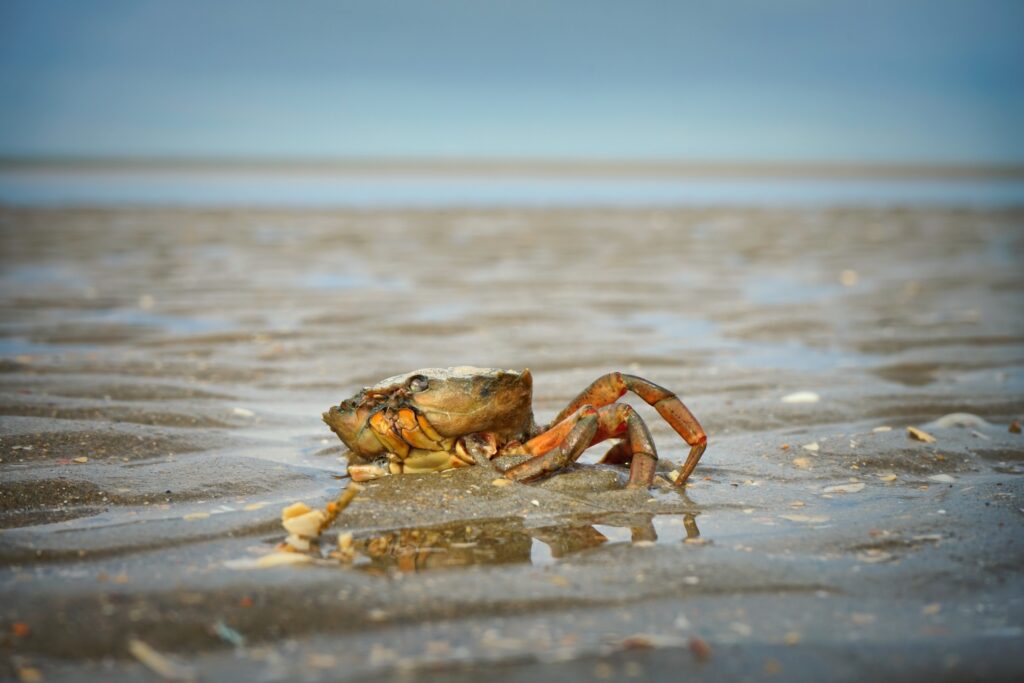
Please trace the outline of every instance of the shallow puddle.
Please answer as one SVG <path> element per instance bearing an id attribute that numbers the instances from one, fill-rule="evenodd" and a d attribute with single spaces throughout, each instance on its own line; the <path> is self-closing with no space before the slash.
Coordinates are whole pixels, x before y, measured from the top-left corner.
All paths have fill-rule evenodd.
<path id="1" fill-rule="evenodd" d="M 569 517 L 541 526 L 530 526 L 518 519 L 499 519 L 402 529 L 384 533 L 356 534 L 344 546 L 349 550 L 339 564 L 373 573 L 414 572 L 481 565 L 527 563 L 537 566 L 547 566 L 581 552 L 622 544 L 665 544 L 680 543 L 700 537 L 695 515 L 617 515 L 602 517 Z M 321 556 L 338 559 L 339 554 L 333 547 L 321 548 Z"/>

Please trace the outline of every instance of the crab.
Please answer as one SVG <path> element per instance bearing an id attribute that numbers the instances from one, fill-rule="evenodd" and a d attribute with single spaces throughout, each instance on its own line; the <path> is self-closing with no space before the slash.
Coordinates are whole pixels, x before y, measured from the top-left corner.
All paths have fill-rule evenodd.
<path id="1" fill-rule="evenodd" d="M 347 470 L 353 481 L 364 481 L 392 474 L 433 472 L 475 465 L 491 466 L 507 479 L 526 483 L 573 464 L 588 447 L 611 438 L 618 440 L 600 462 L 629 467 L 628 487 L 646 487 L 653 484 L 658 457 L 653 440 L 641 416 L 628 404 L 616 402 L 629 390 L 654 407 L 691 448 L 674 484 L 685 485 L 707 447 L 707 435 L 693 414 L 674 393 L 643 378 L 618 372 L 603 375 L 587 387 L 546 426 L 535 425 L 532 409 L 532 374 L 528 371 L 458 367 L 423 369 L 385 379 L 324 412 L 323 420 L 355 455 Z M 529 455 L 526 460 L 507 467 L 496 461 L 506 455 Z"/>

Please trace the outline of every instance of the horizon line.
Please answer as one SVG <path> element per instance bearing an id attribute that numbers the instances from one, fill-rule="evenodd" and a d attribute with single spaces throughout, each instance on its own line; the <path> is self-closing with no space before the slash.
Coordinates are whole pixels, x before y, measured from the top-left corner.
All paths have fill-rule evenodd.
<path id="1" fill-rule="evenodd" d="M 742 160 L 609 158 L 501 157 L 340 156 L 335 157 L 283 156 L 116 155 L 0 155 L 0 170 L 137 171 L 193 171 L 298 172 L 349 175 L 365 174 L 396 175 L 415 173 L 436 175 L 553 176 L 614 177 L 799 177 L 986 178 L 1024 178 L 1024 163 L 887 161 L 874 162 L 846 160 Z"/>

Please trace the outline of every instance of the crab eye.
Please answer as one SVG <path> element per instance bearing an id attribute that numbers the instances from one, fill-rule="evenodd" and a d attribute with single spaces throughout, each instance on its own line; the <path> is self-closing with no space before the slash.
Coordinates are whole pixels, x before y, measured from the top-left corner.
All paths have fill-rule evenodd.
<path id="1" fill-rule="evenodd" d="M 413 393 L 425 391 L 429 385 L 428 378 L 423 375 L 415 375 L 410 377 L 407 383 L 408 390 Z"/>

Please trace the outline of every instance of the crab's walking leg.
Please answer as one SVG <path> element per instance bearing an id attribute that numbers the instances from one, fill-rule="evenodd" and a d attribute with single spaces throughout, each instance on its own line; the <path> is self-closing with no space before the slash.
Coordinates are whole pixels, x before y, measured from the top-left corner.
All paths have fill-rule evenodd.
<path id="1" fill-rule="evenodd" d="M 617 446 L 612 452 L 617 453 L 612 461 L 606 456 L 603 462 L 631 465 L 628 486 L 649 486 L 654 480 L 657 456 L 653 441 L 644 422 L 632 407 L 626 404 L 613 404 L 596 409 L 587 404 L 550 429 L 522 445 L 524 450 L 535 457 L 505 471 L 504 476 L 518 480 L 531 479 L 564 467 L 575 460 L 590 446 L 610 438 L 625 437 L 624 446 Z"/>
<path id="2" fill-rule="evenodd" d="M 598 417 L 593 407 L 585 406 L 578 414 L 573 416 L 566 434 L 563 425 L 557 425 L 552 431 L 559 430 L 559 434 L 565 435 L 552 448 L 522 463 L 504 471 L 503 477 L 519 481 L 527 481 L 565 467 L 576 460 L 592 443 L 598 432 Z M 528 452 L 533 452 L 528 442 L 526 445 Z M 539 438 L 547 434 L 541 434 Z"/>
<path id="3" fill-rule="evenodd" d="M 654 407 L 665 420 L 692 447 L 675 483 L 678 487 L 683 485 L 692 474 L 707 446 L 707 436 L 697 419 L 674 393 L 663 387 L 636 376 L 614 372 L 599 378 L 579 394 L 555 419 L 552 424 L 556 425 L 584 405 L 605 406 L 615 402 L 629 390 Z"/>

